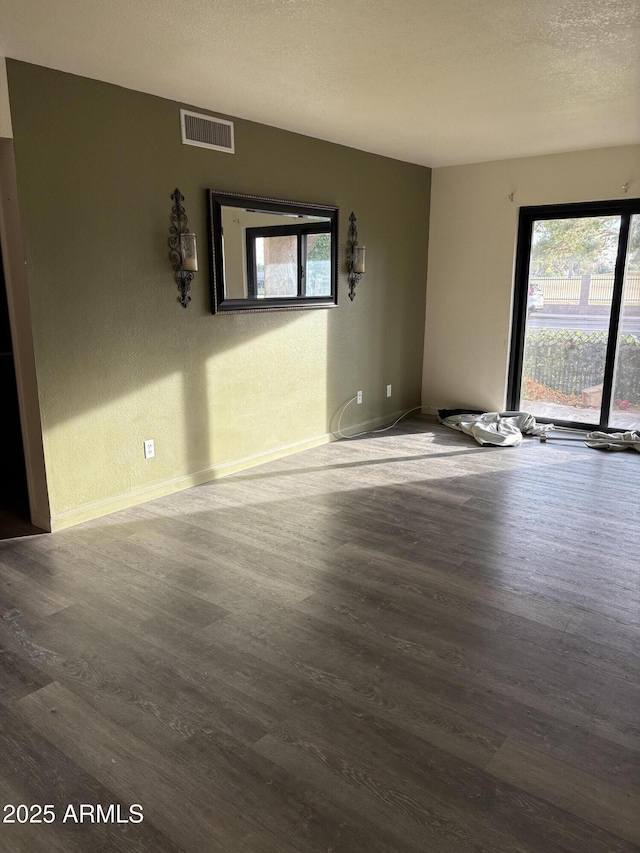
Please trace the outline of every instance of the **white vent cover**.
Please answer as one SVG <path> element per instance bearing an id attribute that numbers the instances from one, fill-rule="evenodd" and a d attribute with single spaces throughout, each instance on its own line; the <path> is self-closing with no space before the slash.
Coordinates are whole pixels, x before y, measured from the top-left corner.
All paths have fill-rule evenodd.
<path id="1" fill-rule="evenodd" d="M 234 154 L 234 127 L 233 123 L 222 119 L 181 109 L 180 113 L 182 137 L 183 144 L 191 145 Z"/>

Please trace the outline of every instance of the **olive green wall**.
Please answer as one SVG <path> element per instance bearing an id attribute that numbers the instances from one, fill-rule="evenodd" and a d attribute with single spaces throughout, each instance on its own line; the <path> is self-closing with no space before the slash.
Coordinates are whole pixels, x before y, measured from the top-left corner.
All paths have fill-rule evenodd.
<path id="1" fill-rule="evenodd" d="M 178 103 L 20 62 L 7 61 L 23 237 L 26 256 L 47 477 L 54 529 L 328 439 L 341 404 L 362 388 L 365 403 L 346 412 L 344 427 L 371 422 L 420 403 L 430 182 L 430 170 L 237 119 L 235 156 L 181 144 Z M 340 305 L 333 309 L 214 316 L 210 314 L 205 188 L 336 205 L 340 208 Z M 198 236 L 201 266 L 187 311 L 179 305 L 167 245 L 172 190 L 177 186 L 182 190 L 190 225 Z M 348 299 L 343 263 L 349 211 L 357 214 L 360 242 L 367 246 L 367 271 L 353 303 Z M 143 439 L 155 438 L 156 459 L 143 459 Z M 393 398 L 385 398 L 385 384 L 393 384 Z"/>

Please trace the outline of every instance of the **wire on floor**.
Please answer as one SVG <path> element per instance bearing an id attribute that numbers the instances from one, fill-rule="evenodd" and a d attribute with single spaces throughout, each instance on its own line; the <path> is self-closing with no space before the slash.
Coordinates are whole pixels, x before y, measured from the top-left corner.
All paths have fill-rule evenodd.
<path id="1" fill-rule="evenodd" d="M 391 424 L 380 428 L 368 430 L 350 435 L 343 434 L 341 427 L 342 416 L 350 404 L 357 400 L 357 396 L 356 395 L 344 404 L 340 412 L 337 429 L 336 431 L 339 437 L 343 439 L 352 439 L 366 435 L 388 431 L 394 427 L 404 418 L 414 412 L 422 409 L 422 406 L 415 407 L 405 412 Z"/>

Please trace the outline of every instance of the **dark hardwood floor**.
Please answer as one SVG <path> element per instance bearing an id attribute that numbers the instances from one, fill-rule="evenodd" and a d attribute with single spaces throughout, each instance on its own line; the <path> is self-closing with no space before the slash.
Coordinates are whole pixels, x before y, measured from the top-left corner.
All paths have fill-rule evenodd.
<path id="1" fill-rule="evenodd" d="M 417 419 L 389 433 L 325 446 L 62 532 L 0 542 L 0 804 L 53 804 L 57 819 L 51 824 L 0 824 L 1 853 L 132 851 L 155 853 L 526 853 L 628 853 L 640 850 L 640 456 L 632 452 L 606 454 L 575 443 L 526 441 L 520 449 L 480 448 L 469 438 Z M 63 823 L 68 804 L 120 805 L 123 821 L 133 803 L 143 806 L 143 823 Z"/>

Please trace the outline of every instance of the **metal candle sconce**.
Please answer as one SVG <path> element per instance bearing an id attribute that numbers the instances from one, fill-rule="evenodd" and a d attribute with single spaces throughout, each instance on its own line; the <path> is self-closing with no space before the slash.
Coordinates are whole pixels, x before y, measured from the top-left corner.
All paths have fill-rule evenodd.
<path id="1" fill-rule="evenodd" d="M 356 222 L 356 217 L 352 211 L 349 220 L 347 259 L 349 291 L 349 297 L 352 301 L 355 297 L 355 292 L 356 286 L 365 272 L 365 246 L 358 246 Z"/>
<path id="2" fill-rule="evenodd" d="M 171 196 L 174 201 L 171 216 L 171 222 L 169 243 L 170 249 L 169 257 L 174 267 L 174 275 L 177 286 L 180 292 L 178 299 L 185 309 L 191 300 L 189 293 L 194 276 L 198 269 L 196 239 L 195 234 L 188 231 L 188 220 L 183 205 L 184 197 L 177 187 Z"/>

